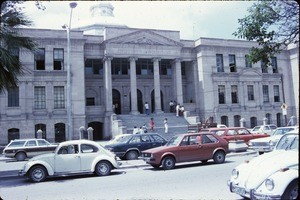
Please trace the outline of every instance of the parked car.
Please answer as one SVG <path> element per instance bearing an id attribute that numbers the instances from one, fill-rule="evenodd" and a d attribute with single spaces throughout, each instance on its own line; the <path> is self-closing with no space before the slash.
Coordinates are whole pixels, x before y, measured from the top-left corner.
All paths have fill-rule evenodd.
<path id="1" fill-rule="evenodd" d="M 298 178 L 299 170 L 298 172 L 299 162 L 299 134 L 297 130 L 287 133 L 281 137 L 273 151 L 269 153 L 258 156 L 249 161 L 246 161 L 233 169 L 231 177 L 227 182 L 231 192 L 235 193 L 243 197 L 254 199 L 282 199 L 286 200 L 291 199 L 298 199 Z"/>
<path id="2" fill-rule="evenodd" d="M 163 169 L 168 170 L 174 168 L 176 163 L 184 162 L 199 161 L 206 163 L 209 159 L 213 159 L 215 163 L 222 163 L 225 161 L 225 157 L 228 151 L 228 142 L 217 135 L 210 133 L 188 133 L 184 134 L 178 135 L 170 139 L 166 145 L 161 147 L 153 148 L 142 152 L 142 157 L 146 163 L 150 164 L 153 168 L 158 168 L 162 165 Z"/>
<path id="3" fill-rule="evenodd" d="M 3 154 L 5 157 L 14 158 L 19 161 L 22 161 L 28 158 L 39 155 L 51 152 L 53 152 L 57 146 L 56 144 L 52 144 L 47 141 L 44 139 L 14 139 L 16 140 L 12 140 L 5 148 L 4 147 Z"/>
<path id="4" fill-rule="evenodd" d="M 271 135 L 273 131 L 277 128 L 277 126 L 273 124 L 268 124 L 270 125 L 266 125 L 256 126 L 252 129 L 250 131 L 251 133 L 256 134 L 266 134 Z"/>
<path id="5" fill-rule="evenodd" d="M 231 140 L 244 140 L 245 143 L 248 143 L 249 140 L 257 138 L 267 137 L 270 135 L 264 134 L 251 134 L 248 129 L 247 129 L 243 127 L 230 127 L 226 128 L 215 128 L 203 129 L 200 131 L 214 133 L 218 135 L 224 139 L 229 142 Z"/>
<path id="6" fill-rule="evenodd" d="M 93 141 L 85 140 L 71 140 L 59 144 L 54 153 L 46 154 L 34 157 L 27 162 L 19 173 L 21 175 L 26 175 L 34 182 L 39 182 L 44 180 L 48 177 L 55 176 L 70 174 L 87 173 L 94 173 L 100 176 L 105 176 L 110 174 L 111 170 L 115 168 L 119 168 L 121 162 L 117 162 L 116 156 L 97 143 Z"/>
<path id="7" fill-rule="evenodd" d="M 278 128 L 274 131 L 270 137 L 263 138 L 253 139 L 248 142 L 249 148 L 250 149 L 252 149 L 256 151 L 260 154 L 263 154 L 264 152 L 268 152 L 272 151 L 279 140 L 282 136 L 283 135 L 288 132 L 294 130 L 299 130 L 298 127 L 299 126 L 291 126 L 289 127 L 282 127 Z"/>
<path id="8" fill-rule="evenodd" d="M 167 140 L 163 138 L 163 137 L 156 133 L 146 133 L 144 134 L 132 134 L 124 137 L 117 142 L 113 144 L 105 145 L 105 149 L 106 148 L 117 155 L 116 156 L 123 160 L 131 160 L 138 159 L 141 153 L 141 151 L 156 147 L 165 145 L 167 142 Z"/>

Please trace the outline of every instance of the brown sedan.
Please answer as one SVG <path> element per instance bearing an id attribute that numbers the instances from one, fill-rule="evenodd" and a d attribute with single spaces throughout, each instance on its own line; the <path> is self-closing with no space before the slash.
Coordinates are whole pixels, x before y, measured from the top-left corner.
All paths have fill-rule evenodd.
<path id="1" fill-rule="evenodd" d="M 269 135 L 267 134 L 253 134 L 249 132 L 246 128 L 242 127 L 230 127 L 226 128 L 216 128 L 202 129 L 201 132 L 203 131 L 206 132 L 214 133 L 218 135 L 224 139 L 229 142 L 231 140 L 244 140 L 244 142 L 248 144 L 248 141 L 252 139 L 267 137 L 269 137 Z"/>
<path id="2" fill-rule="evenodd" d="M 225 161 L 225 157 L 228 151 L 228 142 L 217 135 L 210 133 L 188 133 L 175 136 L 170 139 L 168 143 L 164 146 L 159 147 L 150 149 L 142 152 L 142 158 L 149 164 L 155 168 L 159 168 L 162 164 L 163 169 L 167 170 L 174 168 L 176 163 L 184 162 L 201 161 L 205 164 L 209 159 L 213 159 L 215 163 L 222 163 Z"/>

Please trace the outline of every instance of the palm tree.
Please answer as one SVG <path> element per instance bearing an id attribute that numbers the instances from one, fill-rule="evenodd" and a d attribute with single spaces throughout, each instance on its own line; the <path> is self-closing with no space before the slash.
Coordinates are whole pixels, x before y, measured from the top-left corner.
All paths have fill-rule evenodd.
<path id="1" fill-rule="evenodd" d="M 33 23 L 25 17 L 21 9 L 18 9 L 17 3 L 6 1 L 5 0 L 1 7 L 0 24 L 0 86 L 0 93 L 5 89 L 17 87 L 18 83 L 18 77 L 24 73 L 24 68 L 19 60 L 18 53 L 20 49 L 24 48 L 29 50 L 34 51 L 36 47 L 36 43 L 28 37 L 24 37 L 19 33 L 18 28 L 24 26 L 29 26 Z"/>

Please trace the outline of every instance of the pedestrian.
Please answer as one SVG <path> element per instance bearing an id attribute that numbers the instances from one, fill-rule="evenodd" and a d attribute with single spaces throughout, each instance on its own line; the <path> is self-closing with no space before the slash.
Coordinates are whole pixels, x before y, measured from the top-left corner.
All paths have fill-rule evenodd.
<path id="1" fill-rule="evenodd" d="M 145 123 L 142 127 L 142 128 L 145 134 L 146 133 L 149 131 L 147 131 L 147 127 Z"/>
<path id="2" fill-rule="evenodd" d="M 133 134 L 138 134 L 139 132 L 139 130 L 135 125 L 133 129 Z"/>
<path id="3" fill-rule="evenodd" d="M 176 107 L 176 115 L 178 118 L 180 109 L 180 104 L 177 104 Z"/>
<path id="4" fill-rule="evenodd" d="M 149 106 L 148 102 L 145 102 L 144 106 L 145 108 L 146 114 L 149 115 Z"/>
<path id="5" fill-rule="evenodd" d="M 154 124 L 155 126 L 154 120 L 155 119 L 151 118 L 149 124 L 150 128 L 150 132 L 151 130 L 153 133 L 154 129 Z"/>
<path id="6" fill-rule="evenodd" d="M 141 126 L 138 131 L 140 131 L 137 133 L 142 134 L 144 133 L 144 131 Z"/>
<path id="7" fill-rule="evenodd" d="M 167 118 L 165 118 L 164 121 L 165 133 L 168 133 L 168 125 Z"/>
<path id="8" fill-rule="evenodd" d="M 171 113 L 172 113 L 174 108 L 174 104 L 172 100 L 169 102 L 170 112 Z"/>
<path id="9" fill-rule="evenodd" d="M 184 107 L 183 104 L 180 108 L 180 111 L 182 117 L 184 114 Z"/>

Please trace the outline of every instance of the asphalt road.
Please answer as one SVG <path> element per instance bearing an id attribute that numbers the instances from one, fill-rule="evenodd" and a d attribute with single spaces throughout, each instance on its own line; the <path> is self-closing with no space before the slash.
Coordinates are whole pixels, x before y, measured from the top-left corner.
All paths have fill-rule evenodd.
<path id="1" fill-rule="evenodd" d="M 62 177 L 48 179 L 44 182 L 40 183 L 32 183 L 23 177 L 9 177 L 0 179 L 0 196 L 5 200 L 50 200 L 73 200 L 82 199 L 86 200 L 103 199 L 197 199 L 205 200 L 236 199 L 241 199 L 238 195 L 230 193 L 226 183 L 230 176 L 232 169 L 237 165 L 246 160 L 253 158 L 256 154 L 233 156 L 227 158 L 225 163 L 221 164 L 215 164 L 211 161 L 205 164 L 198 162 L 187 164 L 186 163 L 179 165 L 173 170 L 165 171 L 162 169 L 154 169 L 147 165 L 136 166 L 114 170 L 110 176 L 102 177 L 98 177 L 94 175 L 86 175 Z"/>

